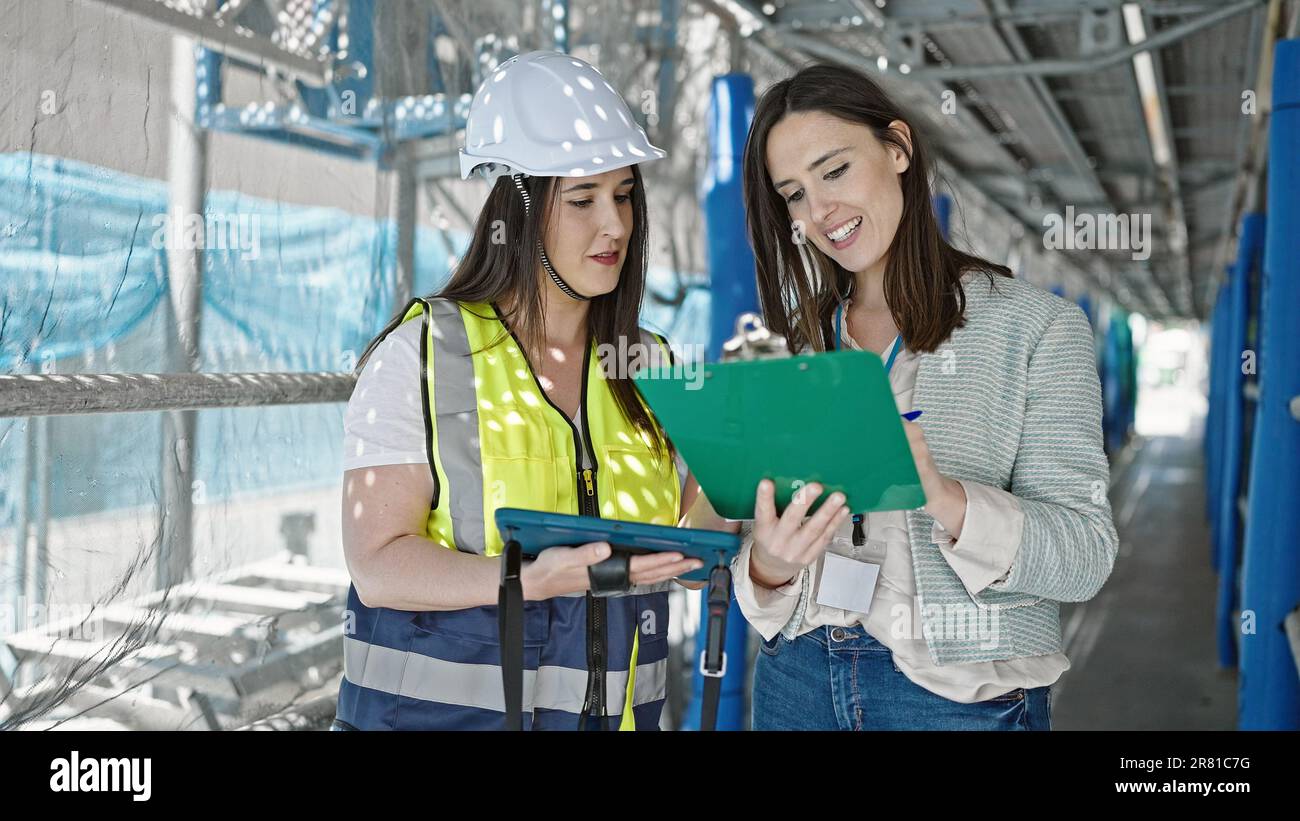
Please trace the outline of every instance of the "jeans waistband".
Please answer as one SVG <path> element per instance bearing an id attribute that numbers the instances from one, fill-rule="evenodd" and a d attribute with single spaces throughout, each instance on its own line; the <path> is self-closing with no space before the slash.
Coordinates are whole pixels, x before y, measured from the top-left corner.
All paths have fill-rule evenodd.
<path id="1" fill-rule="evenodd" d="M 858 624 L 851 627 L 823 626 L 816 628 L 803 636 L 812 640 L 831 651 L 848 650 L 856 651 L 873 650 L 884 652 L 890 652 L 889 648 L 882 644 L 868 633 L 862 625 Z"/>

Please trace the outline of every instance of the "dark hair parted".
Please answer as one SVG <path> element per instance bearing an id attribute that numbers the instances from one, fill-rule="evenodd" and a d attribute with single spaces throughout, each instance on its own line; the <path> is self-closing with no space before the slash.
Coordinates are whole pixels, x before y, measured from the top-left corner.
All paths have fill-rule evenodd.
<path id="1" fill-rule="evenodd" d="M 755 253 L 760 304 L 768 328 L 787 337 L 791 351 L 832 349 L 834 308 L 852 293 L 855 277 L 805 239 L 805 248 L 814 270 L 808 270 L 795 243 L 787 204 L 774 188 L 766 167 L 767 141 L 772 128 L 789 113 L 822 112 L 848 122 L 867 126 L 880 142 L 899 148 L 910 159 L 909 168 L 900 175 L 903 203 L 899 224 L 888 250 L 883 286 L 885 299 L 906 346 L 913 351 L 932 352 L 964 323 L 965 297 L 960 278 L 969 271 L 983 272 L 992 283 L 995 275 L 1011 277 L 1009 269 L 954 248 L 941 234 L 932 204 L 929 151 L 915 124 L 889 96 L 865 74 L 844 66 L 817 63 L 772 86 L 759 98 L 744 152 L 743 185 L 750 239 Z M 888 127 L 895 119 L 907 124 L 912 135 Z"/>
<path id="2" fill-rule="evenodd" d="M 522 177 L 532 207 L 527 210 L 511 176 L 497 178 L 477 218 L 468 249 L 453 270 L 447 283 L 432 296 L 463 303 L 490 303 L 533 363 L 545 347 L 545 323 L 539 243 L 560 200 L 555 177 Z M 632 190 L 633 225 L 629 235 L 618 285 L 610 292 L 590 299 L 587 322 L 596 343 L 617 345 L 621 336 L 632 342 L 640 342 L 639 316 L 645 285 L 648 254 L 648 216 L 642 176 L 636 165 L 628 168 L 635 181 Z M 604 376 L 623 415 L 640 431 L 647 434 L 661 454 L 671 447 L 646 407 L 631 379 L 621 370 Z M 405 307 L 370 344 L 357 366 L 358 372 L 377 343 L 402 321 Z M 488 343 L 489 349 L 507 339 L 506 333 Z"/>

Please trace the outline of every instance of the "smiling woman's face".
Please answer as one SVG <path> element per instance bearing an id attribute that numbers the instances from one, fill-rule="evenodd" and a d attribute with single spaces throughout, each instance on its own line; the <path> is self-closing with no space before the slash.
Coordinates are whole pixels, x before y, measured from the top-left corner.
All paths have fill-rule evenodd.
<path id="1" fill-rule="evenodd" d="M 766 166 L 770 182 L 785 201 L 792 223 L 802 223 L 805 236 L 820 250 L 849 272 L 882 271 L 902 214 L 903 200 L 899 176 L 911 165 L 906 154 L 897 147 L 880 141 L 867 126 L 842 120 L 825 112 L 788 113 L 770 131 L 766 147 Z M 909 136 L 906 125 L 897 120 L 890 124 L 907 140 Z"/>
<path id="2" fill-rule="evenodd" d="M 580 294 L 592 297 L 611 292 L 616 288 L 626 257 L 634 219 L 632 193 L 635 182 L 632 168 L 623 168 L 592 176 L 556 179 L 557 195 L 546 225 L 544 241 L 547 256 L 560 276 Z M 544 287 L 555 288 L 547 276 L 543 275 Z"/>

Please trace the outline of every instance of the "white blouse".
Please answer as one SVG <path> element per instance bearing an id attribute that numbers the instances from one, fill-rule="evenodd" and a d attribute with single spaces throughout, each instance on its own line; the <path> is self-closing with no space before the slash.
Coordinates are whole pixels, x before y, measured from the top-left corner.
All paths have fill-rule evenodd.
<path id="1" fill-rule="evenodd" d="M 799 634 L 826 626 L 850 627 L 862 623 L 867 633 L 891 650 L 895 666 L 913 682 L 938 695 L 965 704 L 994 698 L 1016 689 L 1052 685 L 1071 666 L 1063 653 L 995 661 L 938 666 L 931 660 L 923 634 L 905 514 L 902 510 L 867 513 L 863 518 L 866 558 L 882 563 L 875 594 L 865 614 L 820 605 L 815 601 L 824 565 L 824 557 L 810 567 L 810 596 Z M 1022 514 L 1012 498 L 972 481 L 960 480 L 967 496 L 967 509 L 960 542 L 963 548 L 978 545 L 979 551 L 956 551 L 954 539 L 936 522 L 931 537 L 968 589 L 979 590 L 1005 576 L 1014 561 L 1019 545 L 1005 534 L 1022 532 L 1006 523 Z M 748 621 L 769 641 L 791 618 L 800 594 L 800 579 L 774 590 L 753 584 L 748 572 L 752 540 L 746 540 L 736 565 L 735 594 Z M 898 354 L 888 376 L 900 414 L 912 410 L 912 396 L 920 358 L 904 348 Z M 834 536 L 827 552 L 852 556 L 852 525 L 851 519 Z M 844 327 L 844 340 L 848 348 L 862 350 Z"/>

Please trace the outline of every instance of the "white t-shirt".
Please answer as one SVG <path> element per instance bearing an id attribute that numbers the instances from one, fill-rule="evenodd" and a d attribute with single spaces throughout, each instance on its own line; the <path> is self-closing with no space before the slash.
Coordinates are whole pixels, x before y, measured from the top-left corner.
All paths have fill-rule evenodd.
<path id="1" fill-rule="evenodd" d="M 360 374 L 345 411 L 343 469 L 348 470 L 385 465 L 427 464 L 419 347 L 421 343 L 421 322 L 406 322 L 398 326 L 375 348 Z"/>
<path id="2" fill-rule="evenodd" d="M 421 381 L 424 377 L 420 366 L 421 323 L 412 321 L 400 324 L 375 349 L 361 371 L 345 412 L 343 470 L 348 470 L 385 465 L 427 464 L 422 388 Z M 688 469 L 679 455 L 676 462 L 681 486 L 684 490 Z M 578 420 L 582 412 L 580 406 L 573 420 L 581 439 L 583 432 Z M 590 466 L 585 446 L 580 455 L 583 469 Z"/>

